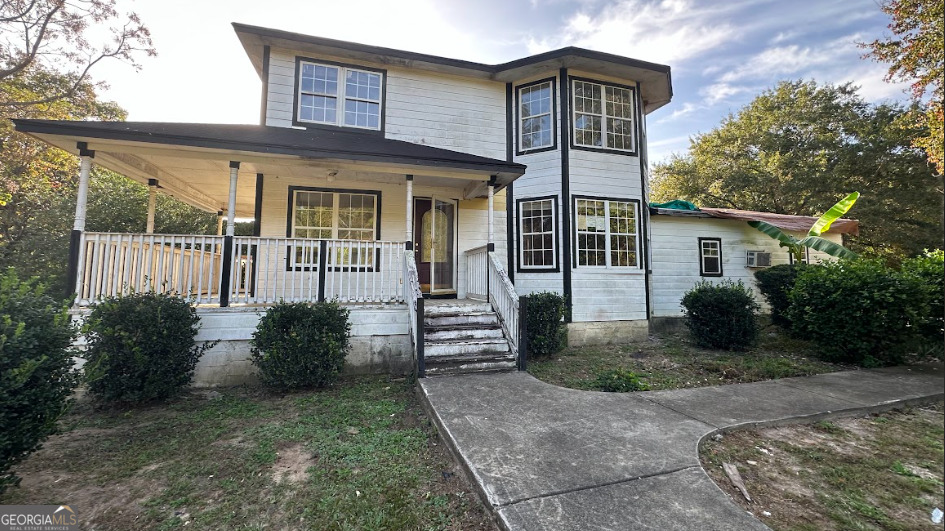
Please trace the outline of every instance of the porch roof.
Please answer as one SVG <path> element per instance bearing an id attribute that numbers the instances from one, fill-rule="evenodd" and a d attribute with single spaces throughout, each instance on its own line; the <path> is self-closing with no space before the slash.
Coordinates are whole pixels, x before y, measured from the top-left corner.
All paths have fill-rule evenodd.
<path id="1" fill-rule="evenodd" d="M 14 119 L 16 129 L 74 154 L 78 142 L 86 142 L 87 148 L 96 152 L 96 163 L 144 183 L 155 178 L 167 194 L 204 209 L 215 211 L 225 206 L 230 160 L 242 162 L 241 173 L 315 175 L 321 172 L 363 173 L 411 174 L 441 185 L 450 182 L 466 188 L 468 197 L 485 196 L 484 183 L 495 175 L 497 187 L 502 188 L 524 173 L 526 165 L 386 138 L 379 134 L 322 128 L 299 129 L 250 125 L 144 122 L 97 122 Z M 252 216 L 254 191 L 250 179 L 241 179 L 237 208 L 238 216 Z"/>

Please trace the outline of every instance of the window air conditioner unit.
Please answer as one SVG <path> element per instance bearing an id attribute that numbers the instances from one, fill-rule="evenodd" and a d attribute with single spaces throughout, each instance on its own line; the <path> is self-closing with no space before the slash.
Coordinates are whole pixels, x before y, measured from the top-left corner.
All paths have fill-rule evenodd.
<path id="1" fill-rule="evenodd" d="M 747 267 L 769 267 L 771 264 L 771 253 L 760 251 L 747 251 Z"/>

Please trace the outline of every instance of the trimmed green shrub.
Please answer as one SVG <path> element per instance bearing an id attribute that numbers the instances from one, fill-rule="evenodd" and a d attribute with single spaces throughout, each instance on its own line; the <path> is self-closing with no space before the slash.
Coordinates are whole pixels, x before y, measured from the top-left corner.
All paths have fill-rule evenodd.
<path id="1" fill-rule="evenodd" d="M 807 264 L 783 264 L 759 270 L 754 273 L 760 291 L 771 308 L 771 317 L 773 322 L 785 327 L 789 327 L 790 322 L 785 315 L 790 304 L 789 293 L 795 283 L 799 270 Z"/>
<path id="2" fill-rule="evenodd" d="M 65 305 L 44 294 L 44 287 L 34 280 L 20 281 L 12 268 L 0 277 L 0 494 L 21 479 L 9 469 L 40 448 L 44 440 L 57 431 L 57 421 L 67 408 L 69 397 L 77 382 L 77 373 L 72 369 L 74 353 L 71 346 L 76 334 Z"/>
<path id="3" fill-rule="evenodd" d="M 322 302 L 317 304 L 295 303 L 280 303 L 269 308 L 258 324 L 252 340 L 252 363 L 259 368 L 261 381 L 266 386 L 282 390 L 326 387 L 335 382 L 343 369 L 350 336 L 349 312 L 335 302 Z"/>
<path id="4" fill-rule="evenodd" d="M 736 283 L 725 281 L 718 283 L 703 281 L 696 285 L 684 295 L 681 304 L 685 311 L 685 321 L 697 344 L 704 347 L 729 350 L 744 350 L 753 345 L 758 336 L 757 315 L 759 307 L 753 296 L 752 291 L 740 281 Z"/>
<path id="5" fill-rule="evenodd" d="M 792 321 L 791 329 L 796 336 L 817 341 L 822 357 L 827 360 L 854 363 L 869 367 L 901 363 L 906 343 L 916 336 L 917 327 L 928 312 L 927 290 L 917 277 L 890 269 L 879 260 L 859 259 L 850 261 L 830 262 L 804 268 L 790 293 L 791 303 L 786 316 Z"/>
<path id="6" fill-rule="evenodd" d="M 527 352 L 529 357 L 542 357 L 551 355 L 563 349 L 567 344 L 567 327 L 563 320 L 566 309 L 565 298 L 561 295 L 551 292 L 538 292 L 526 296 L 526 322 Z"/>
<path id="7" fill-rule="evenodd" d="M 645 391 L 649 389 L 647 384 L 640 380 L 639 376 L 631 371 L 623 369 L 615 369 L 600 373 L 594 382 L 594 386 L 604 392 L 626 392 Z"/>
<path id="8" fill-rule="evenodd" d="M 941 346 L 945 336 L 945 253 L 941 250 L 927 251 L 921 256 L 905 260 L 901 266 L 903 274 L 914 277 L 925 287 L 928 306 L 928 311 L 922 318 L 918 326 L 918 333 L 922 341 Z"/>
<path id="9" fill-rule="evenodd" d="M 198 346 L 195 341 L 200 319 L 195 310 L 185 298 L 152 292 L 146 292 L 104 299 L 93 307 L 83 326 L 83 331 L 87 337 L 86 364 L 84 368 L 89 391 L 93 395 L 109 402 L 138 403 L 167 399 L 179 393 L 191 381 L 198 359 L 217 342 L 207 342 Z"/>

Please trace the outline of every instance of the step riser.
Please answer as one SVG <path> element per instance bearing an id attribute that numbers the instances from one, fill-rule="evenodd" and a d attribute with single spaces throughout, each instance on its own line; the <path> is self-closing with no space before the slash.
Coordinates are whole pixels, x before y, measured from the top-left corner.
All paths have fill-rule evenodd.
<path id="1" fill-rule="evenodd" d="M 483 304 L 460 305 L 439 306 L 425 307 L 425 315 L 429 316 L 441 314 L 461 314 L 470 313 L 491 312 L 492 308 L 490 304 L 482 303 Z"/>
<path id="2" fill-rule="evenodd" d="M 426 368 L 426 376 L 432 376 L 471 373 L 514 370 L 516 366 L 514 361 L 510 362 L 486 362 L 447 366 L 434 366 Z"/>
<path id="3" fill-rule="evenodd" d="M 471 339 L 500 339 L 504 338 L 503 331 L 499 328 L 494 328 L 490 329 L 486 329 L 458 330 L 439 330 L 425 333 L 425 340 L 428 342 L 448 340 Z"/>
<path id="4" fill-rule="evenodd" d="M 459 325 L 498 325 L 498 320 L 496 314 L 480 314 L 476 315 L 450 315 L 438 317 L 426 317 L 424 321 L 425 326 L 438 327 L 445 327 Z"/>
<path id="5" fill-rule="evenodd" d="M 426 344 L 424 348 L 424 355 L 428 358 L 434 358 L 438 356 L 450 356 L 471 355 L 489 353 L 501 354 L 511 352 L 506 342 L 500 343 L 489 343 L 485 344 L 473 343 L 443 344 Z"/>

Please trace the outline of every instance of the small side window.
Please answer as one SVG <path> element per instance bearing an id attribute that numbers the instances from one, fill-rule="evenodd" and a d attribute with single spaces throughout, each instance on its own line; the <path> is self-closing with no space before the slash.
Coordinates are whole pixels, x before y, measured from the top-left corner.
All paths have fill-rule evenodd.
<path id="1" fill-rule="evenodd" d="M 700 272 L 701 276 L 722 276 L 722 262 L 721 239 L 717 238 L 698 238 L 700 257 Z"/>

